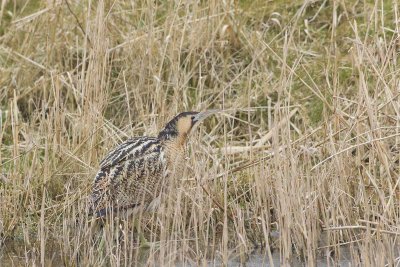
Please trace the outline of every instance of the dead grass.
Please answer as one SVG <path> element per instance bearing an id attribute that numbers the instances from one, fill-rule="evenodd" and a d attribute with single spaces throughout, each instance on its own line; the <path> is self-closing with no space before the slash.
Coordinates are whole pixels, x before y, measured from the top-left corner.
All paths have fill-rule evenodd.
<path id="1" fill-rule="evenodd" d="M 272 249 L 279 252 L 280 264 L 288 265 L 297 257 L 308 266 L 314 266 L 322 259 L 339 264 L 345 247 L 352 265 L 375 266 L 397 266 L 400 258 L 400 169 L 399 13 L 397 1 L 225 1 L 131 1 L 1 1 L 0 8 L 0 230 L 4 250 L 0 262 L 19 265 L 55 264 L 91 266 L 150 265 L 171 266 L 179 263 L 186 265 L 227 264 L 232 257 L 243 263 L 257 246 L 272 264 Z M 209 108 L 225 109 L 224 113 L 205 122 L 191 138 L 189 168 L 185 178 L 178 180 L 158 212 L 141 217 L 141 231 L 154 244 L 148 249 L 138 249 L 131 221 L 112 221 L 93 237 L 84 210 L 97 165 L 108 150 L 129 136 L 154 135 L 170 117 L 182 110 L 203 110 Z"/>

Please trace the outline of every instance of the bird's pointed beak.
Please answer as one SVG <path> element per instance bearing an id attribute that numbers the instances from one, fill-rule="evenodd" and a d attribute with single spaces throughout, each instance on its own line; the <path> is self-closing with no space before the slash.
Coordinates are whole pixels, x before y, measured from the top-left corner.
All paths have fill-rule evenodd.
<path id="1" fill-rule="evenodd" d="M 211 115 L 217 114 L 217 113 L 221 112 L 221 110 L 213 109 L 214 110 L 209 110 L 202 112 L 199 113 L 195 116 L 194 121 L 195 123 L 200 122 Z"/>

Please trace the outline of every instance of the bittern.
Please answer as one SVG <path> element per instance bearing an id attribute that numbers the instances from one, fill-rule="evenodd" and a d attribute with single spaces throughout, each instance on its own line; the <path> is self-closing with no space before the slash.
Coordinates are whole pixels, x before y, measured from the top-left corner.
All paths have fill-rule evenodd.
<path id="1" fill-rule="evenodd" d="M 117 212 L 124 212 L 128 214 L 139 211 L 146 211 L 153 210 L 158 206 L 162 192 L 168 183 L 169 179 L 178 178 L 182 176 L 185 165 L 185 149 L 189 134 L 195 125 L 217 111 L 212 110 L 203 112 L 184 112 L 179 114 L 166 124 L 164 128 L 160 131 L 157 137 L 137 137 L 129 139 L 118 146 L 113 150 L 101 161 L 99 169 L 94 182 L 89 213 L 97 217 L 103 217 L 107 214 L 111 214 Z"/>

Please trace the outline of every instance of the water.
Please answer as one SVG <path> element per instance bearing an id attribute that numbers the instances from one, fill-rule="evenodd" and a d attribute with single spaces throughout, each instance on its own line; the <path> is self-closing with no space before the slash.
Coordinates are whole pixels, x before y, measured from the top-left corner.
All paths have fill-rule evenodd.
<path id="1" fill-rule="evenodd" d="M 29 249 L 23 242 L 12 241 L 14 242 L 7 242 L 0 251 L 0 266 L 40 266 L 41 259 L 39 249 L 35 247 Z M 232 255 L 228 262 L 228 266 L 236 267 L 237 266 L 255 267 L 262 266 L 281 266 L 283 263 L 280 258 L 279 250 L 275 250 L 271 255 L 271 259 L 265 251 L 256 250 L 244 259 L 238 256 Z M 314 265 L 323 267 L 326 266 L 352 266 L 351 260 L 350 249 L 345 247 L 341 249 L 339 262 L 335 262 L 333 258 L 320 254 Z M 70 264 L 63 262 L 62 255 L 60 251 L 60 247 L 53 243 L 52 245 L 47 247 L 46 253 L 44 258 L 45 266 L 66 266 Z M 293 257 L 289 262 L 290 266 L 307 266 L 307 264 L 303 262 L 297 257 Z M 222 266 L 224 262 L 220 259 L 206 261 L 206 266 Z M 175 262 L 174 266 L 180 267 L 189 266 L 197 266 L 197 264 L 193 262 Z M 140 258 L 146 258 L 147 251 L 143 248 L 144 257 Z M 142 265 L 146 265 L 144 261 Z"/>

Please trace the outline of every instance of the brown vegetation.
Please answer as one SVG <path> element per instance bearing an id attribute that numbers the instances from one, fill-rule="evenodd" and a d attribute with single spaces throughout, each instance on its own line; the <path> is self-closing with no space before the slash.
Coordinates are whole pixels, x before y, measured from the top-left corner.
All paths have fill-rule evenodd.
<path id="1" fill-rule="evenodd" d="M 296 257 L 310 266 L 316 265 L 318 258 L 339 263 L 345 247 L 351 263 L 366 266 L 394 266 L 400 262 L 400 163 L 400 108 L 399 39 L 400 19 L 397 1 L 143 1 L 18 1 L 2 0 L 0 6 L 0 225 L 2 249 L 0 261 L 17 264 L 75 264 L 117 266 L 135 263 L 168 265 L 183 264 L 203 265 L 213 259 L 225 264 L 234 257 L 243 262 L 255 248 L 272 260 L 271 248 L 279 252 L 281 264 L 288 264 Z M 91 232 L 85 213 L 87 198 L 100 160 L 110 149 L 130 136 L 154 135 L 166 121 L 179 112 L 187 110 L 204 110 L 210 108 L 222 108 L 224 113 L 206 121 L 191 139 L 187 176 L 178 181 L 158 212 L 141 217 L 140 229 L 152 245 L 147 249 L 137 249 L 136 236 L 131 224 L 112 219 L 97 236 Z M 19 247 L 12 254 L 9 247 Z"/>

